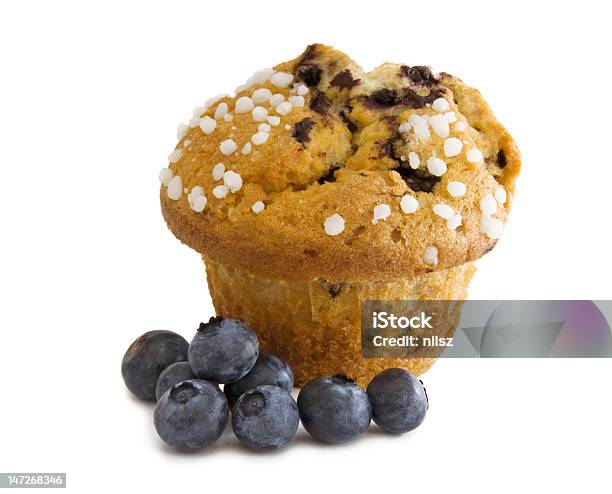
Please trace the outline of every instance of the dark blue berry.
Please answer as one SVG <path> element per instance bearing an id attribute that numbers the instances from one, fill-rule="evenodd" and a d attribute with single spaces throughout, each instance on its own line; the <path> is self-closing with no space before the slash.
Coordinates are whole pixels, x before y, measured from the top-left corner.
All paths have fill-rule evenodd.
<path id="1" fill-rule="evenodd" d="M 192 371 L 188 362 L 178 362 L 173 364 L 172 364 L 162 371 L 158 378 L 156 388 L 156 396 L 157 400 L 169 389 L 173 386 L 178 383 L 196 378 Z"/>
<path id="2" fill-rule="evenodd" d="M 158 377 L 165 368 L 174 363 L 187 360 L 188 343 L 183 337 L 171 331 L 160 330 L 146 332 L 132 343 L 123 357 L 121 370 L 124 381 L 129 390 L 141 399 L 155 401 L 156 397 L 155 391 Z"/>
<path id="3" fill-rule="evenodd" d="M 263 352 L 259 356 L 255 364 L 248 374 L 236 382 L 225 385 L 224 390 L 226 396 L 231 407 L 242 394 L 258 386 L 265 385 L 277 386 L 289 392 L 292 392 L 294 378 L 293 373 L 289 365 L 283 360 L 275 354 Z"/>
<path id="4" fill-rule="evenodd" d="M 393 368 L 384 371 L 377 375 L 369 384 L 367 391 L 372 407 L 373 419 L 382 429 L 389 433 L 400 434 L 413 430 L 423 422 L 428 406 L 428 401 L 426 393 L 421 381 L 403 369 Z"/>
<path id="5" fill-rule="evenodd" d="M 366 393 L 356 384 L 343 375 L 316 379 L 305 385 L 299 393 L 297 402 L 299 409 L 300 417 L 305 428 L 312 436 L 323 442 L 334 444 L 342 443 L 352 440 L 367 429 L 370 423 L 372 414 L 370 404 Z"/>
<path id="6" fill-rule="evenodd" d="M 232 419 L 232 426 L 235 434 L 241 442 L 251 449 L 263 451 L 277 449 L 287 444 L 295 436 L 299 423 L 299 414 L 297 405 L 290 394 L 285 390 L 276 386 L 263 385 L 246 392 L 240 397 L 233 408 Z"/>
<path id="7" fill-rule="evenodd" d="M 201 323 L 199 328 L 189 347 L 188 360 L 195 375 L 199 378 L 218 383 L 229 383 L 239 380 L 249 372 L 256 362 L 258 355 L 258 338 L 250 328 L 240 321 L 218 317 L 213 317 L 207 324 Z"/>
<path id="8" fill-rule="evenodd" d="M 161 439 L 173 448 L 183 451 L 193 451 L 202 449 L 212 444 L 220 437 L 226 426 L 229 416 L 229 408 L 224 394 L 215 386 L 207 381 L 194 379 L 176 384 L 162 395 L 155 408 L 154 417 L 154 425 Z"/>

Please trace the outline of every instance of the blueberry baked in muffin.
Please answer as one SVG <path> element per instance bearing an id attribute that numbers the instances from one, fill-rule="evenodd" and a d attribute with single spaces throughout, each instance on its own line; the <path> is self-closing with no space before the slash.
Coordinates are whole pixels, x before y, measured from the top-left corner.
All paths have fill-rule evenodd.
<path id="1" fill-rule="evenodd" d="M 363 385 L 383 369 L 399 366 L 419 375 L 433 363 L 434 358 L 392 359 L 365 359 L 360 352 L 360 301 L 365 300 L 464 300 L 476 260 L 493 248 L 504 230 L 521 164 L 518 148 L 507 130 L 498 122 L 479 92 L 448 73 L 436 73 L 427 67 L 386 63 L 367 73 L 344 53 L 316 43 L 295 59 L 257 72 L 231 96 L 221 94 L 195 109 L 189 123 L 178 126 L 178 144 L 160 174 L 162 213 L 173 235 L 202 255 L 214 308 L 220 316 L 242 320 L 257 331 L 262 350 L 279 354 L 293 366 L 297 386 L 321 375 L 345 374 Z"/>

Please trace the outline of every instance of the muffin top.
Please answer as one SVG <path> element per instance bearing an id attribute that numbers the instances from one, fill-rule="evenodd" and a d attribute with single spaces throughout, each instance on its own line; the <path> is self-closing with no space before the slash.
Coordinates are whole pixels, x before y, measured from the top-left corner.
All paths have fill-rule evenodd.
<path id="1" fill-rule="evenodd" d="M 169 157 L 169 166 L 161 171 L 161 208 L 170 229 L 181 241 L 215 261 L 268 278 L 339 281 L 393 280 L 449 268 L 478 258 L 493 248 L 504 228 L 520 166 L 520 154 L 510 135 L 497 121 L 480 93 L 449 74 L 433 72 L 429 67 L 386 63 L 366 73 L 344 53 L 316 43 L 295 59 L 257 72 L 233 96 L 219 95 L 194 110 L 192 120 L 178 126 L 178 144 Z"/>

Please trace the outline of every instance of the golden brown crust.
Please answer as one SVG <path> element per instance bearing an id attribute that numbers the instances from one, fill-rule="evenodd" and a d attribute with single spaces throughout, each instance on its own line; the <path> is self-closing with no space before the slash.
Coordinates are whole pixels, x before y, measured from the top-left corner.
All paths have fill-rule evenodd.
<path id="1" fill-rule="evenodd" d="M 510 134 L 496 119 L 488 104 L 478 90 L 466 85 L 460 80 L 448 74 L 442 73 L 442 83 L 452 91 L 457 105 L 469 124 L 469 132 L 476 145 L 483 153 L 487 168 L 508 193 L 508 201 L 506 205 L 506 212 L 510 210 L 515 190 L 515 182 L 521 170 L 521 156 L 517 145 Z M 504 166 L 500 167 L 499 160 L 502 152 Z"/>
<path id="2" fill-rule="evenodd" d="M 224 98 L 203 113 L 211 118 L 220 103 L 227 103 L 234 120 L 217 119 L 216 130 L 207 135 L 197 127 L 189 130 L 178 145 L 182 155 L 170 168 L 188 190 L 200 185 L 208 200 L 203 213 L 192 210 L 185 194 L 178 200 L 170 199 L 165 185 L 160 193 L 163 216 L 177 238 L 214 261 L 267 278 L 353 282 L 372 280 L 394 280 L 449 268 L 477 259 L 494 247 L 496 240 L 481 232 L 480 198 L 503 185 L 508 195 L 507 203 L 498 207 L 494 217 L 505 223 L 520 166 L 519 152 L 509 133 L 499 124 L 478 92 L 445 73 L 432 85 L 416 83 L 403 73 L 403 66 L 388 63 L 366 74 L 344 54 L 322 45 L 314 45 L 298 58 L 275 68 L 316 83 L 305 96 L 305 106 L 282 116 L 280 125 L 271 128 L 267 142 L 253 147 L 246 156 L 241 150 L 262 123 L 254 121 L 250 112 L 239 114 L 233 111 L 236 98 Z M 399 132 L 399 126 L 414 114 L 429 117 L 437 114 L 430 104 L 434 96 L 445 96 L 457 120 L 467 124 L 464 132 L 451 122 L 449 137 L 458 136 L 464 148 L 457 157 L 444 157 L 444 139 L 430 129 L 431 137 L 422 143 L 411 132 Z M 212 167 L 219 162 L 242 176 L 242 189 L 219 200 L 211 192 L 220 182 L 212 179 Z M 462 225 L 453 231 L 432 209 L 438 204 L 445 204 L 461 215 Z M 409 95 L 397 104 L 381 107 L 371 96 L 382 88 Z M 337 236 L 329 236 L 324 229 L 324 220 L 336 212 L 344 218 L 346 228 Z M 427 171 L 426 160 L 434 155 L 445 160 L 449 170 L 438 180 Z M 244 90 L 236 96 L 250 96 L 256 88 L 265 87 L 288 98 L 292 88 L 279 89 L 268 81 Z M 415 213 L 405 214 L 399 204 L 405 194 L 415 197 L 420 205 Z M 449 181 L 461 181 L 468 187 L 463 197 L 452 197 L 446 188 Z M 230 136 L 238 145 L 237 151 L 229 157 L 220 152 L 219 143 Z M 390 205 L 391 215 L 373 225 L 373 209 L 380 204 Z M 406 164 L 409 151 L 418 152 L 422 162 L 417 173 Z M 465 151 L 478 148 L 485 155 L 483 163 L 469 163 Z M 423 253 L 430 244 L 438 248 L 437 262 L 433 264 L 424 261 Z M 307 135 L 296 135 L 296 125 L 310 118 Z M 256 215 L 250 208 L 257 201 L 264 201 L 266 210 Z M 417 190 L 432 184 L 432 192 Z M 414 108 L 421 100 L 428 101 L 424 107 Z M 338 164 L 342 167 L 333 173 L 329 170 Z M 278 115 L 264 102 L 271 115 Z"/>

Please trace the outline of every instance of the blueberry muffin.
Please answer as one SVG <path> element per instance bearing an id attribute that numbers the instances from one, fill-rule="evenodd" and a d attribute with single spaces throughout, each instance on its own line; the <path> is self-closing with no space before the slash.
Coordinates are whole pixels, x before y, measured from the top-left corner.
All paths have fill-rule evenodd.
<path id="1" fill-rule="evenodd" d="M 202 255 L 213 302 L 219 315 L 244 320 L 257 331 L 263 350 L 278 353 L 294 367 L 297 386 L 316 376 L 344 373 L 363 385 L 375 374 L 388 367 L 403 367 L 419 375 L 433 363 L 434 358 L 394 359 L 365 359 L 360 352 L 360 301 L 370 299 L 463 300 L 475 267 L 473 262 L 493 248 L 504 230 L 520 165 L 520 154 L 511 136 L 497 121 L 480 93 L 450 74 L 433 72 L 429 67 L 386 63 L 367 73 L 344 53 L 316 43 L 295 59 L 257 72 L 231 96 L 219 95 L 194 110 L 192 120 L 178 127 L 178 144 L 169 157 L 169 165 L 160 172 L 162 216 L 176 237 Z"/>

